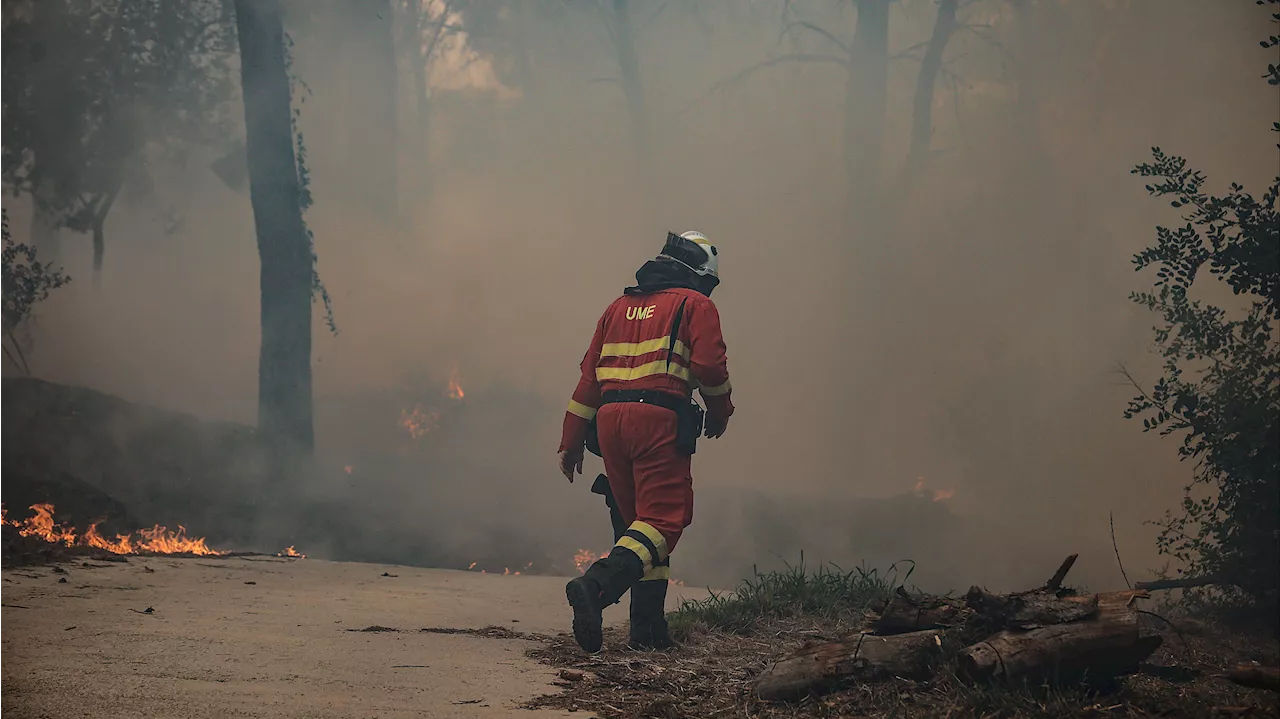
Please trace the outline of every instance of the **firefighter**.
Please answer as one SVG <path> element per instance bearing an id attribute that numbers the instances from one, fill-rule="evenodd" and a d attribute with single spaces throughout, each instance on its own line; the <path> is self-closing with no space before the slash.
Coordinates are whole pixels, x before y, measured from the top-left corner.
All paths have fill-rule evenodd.
<path id="1" fill-rule="evenodd" d="M 566 596 L 572 608 L 574 637 L 584 650 L 596 653 L 602 646 L 602 611 L 631 589 L 630 646 L 641 650 L 671 647 L 664 608 L 669 576 L 669 556 L 693 516 L 691 457 L 697 437 L 704 431 L 708 439 L 722 436 L 734 411 L 718 312 L 709 295 L 719 283 L 717 248 L 701 233 L 692 231 L 677 235 L 670 233 L 660 254 L 636 271 L 637 285 L 629 288 L 603 312 L 581 366 L 581 375 L 565 415 L 558 467 L 570 482 L 581 472 L 587 431 L 595 431 L 611 491 L 627 528 L 608 554 L 566 585 Z M 696 387 L 706 404 L 705 429 L 701 409 L 691 398 Z"/>

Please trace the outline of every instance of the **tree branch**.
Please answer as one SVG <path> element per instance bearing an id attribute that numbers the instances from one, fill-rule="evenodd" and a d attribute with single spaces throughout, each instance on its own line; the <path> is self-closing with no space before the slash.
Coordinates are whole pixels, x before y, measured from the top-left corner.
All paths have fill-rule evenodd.
<path id="1" fill-rule="evenodd" d="M 732 84 L 742 81 L 759 70 L 790 62 L 806 64 L 833 64 L 848 68 L 848 60 L 834 55 L 810 54 L 798 53 L 785 55 L 769 59 L 748 67 L 728 77 L 716 82 L 701 96 L 688 103 L 685 107 L 676 117 L 682 117 L 693 109 L 695 105 L 701 103 Z"/>
<path id="2" fill-rule="evenodd" d="M 847 55 L 851 54 L 850 46 L 832 33 L 817 25 L 806 21 L 793 21 L 785 25 L 780 32 L 780 37 L 786 34 L 794 27 L 798 27 L 807 29 L 825 38 L 835 45 Z"/>

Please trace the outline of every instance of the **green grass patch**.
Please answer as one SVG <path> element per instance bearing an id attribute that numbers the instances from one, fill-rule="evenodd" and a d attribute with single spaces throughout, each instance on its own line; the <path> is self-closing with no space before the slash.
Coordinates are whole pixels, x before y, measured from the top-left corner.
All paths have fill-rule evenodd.
<path id="1" fill-rule="evenodd" d="M 813 573 L 807 570 L 802 553 L 799 563 L 783 570 L 764 573 L 756 571 L 731 592 L 716 594 L 702 600 L 687 600 L 668 618 L 672 629 L 678 639 L 688 636 L 693 629 L 698 627 L 748 635 L 762 620 L 796 617 L 831 619 L 859 616 L 875 601 L 885 599 L 908 580 L 914 569 L 914 562 L 896 563 L 884 571 L 873 568 L 859 567 L 847 572 L 836 565 L 820 565 Z"/>

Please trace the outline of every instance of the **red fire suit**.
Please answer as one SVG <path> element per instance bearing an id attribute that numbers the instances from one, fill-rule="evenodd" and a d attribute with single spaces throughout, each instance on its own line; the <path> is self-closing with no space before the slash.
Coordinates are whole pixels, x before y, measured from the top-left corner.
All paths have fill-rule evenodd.
<path id="1" fill-rule="evenodd" d="M 645 564 L 645 580 L 665 579 L 669 572 L 667 558 L 693 517 L 691 457 L 675 450 L 676 413 L 669 409 L 645 403 L 612 403 L 601 406 L 603 392 L 624 389 L 658 390 L 686 398 L 698 388 L 707 408 L 708 424 L 727 420 L 733 413 L 725 347 L 717 309 L 709 298 L 692 289 L 672 288 L 645 294 L 625 295 L 614 301 L 601 317 L 581 365 L 581 375 L 565 416 L 560 450 L 581 454 L 590 420 L 595 417 L 600 447 L 611 488 L 629 531 L 616 543 L 638 554 Z M 673 349 L 669 339 L 678 313 L 681 317 Z"/>

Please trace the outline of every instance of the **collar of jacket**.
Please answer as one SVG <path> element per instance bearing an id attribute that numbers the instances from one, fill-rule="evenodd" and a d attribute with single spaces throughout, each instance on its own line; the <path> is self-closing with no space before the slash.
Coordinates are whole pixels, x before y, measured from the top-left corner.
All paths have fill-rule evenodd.
<path id="1" fill-rule="evenodd" d="M 653 260 L 648 260 L 636 273 L 637 286 L 624 288 L 624 295 L 641 295 L 668 289 L 683 288 L 706 294 L 699 286 L 698 276 L 687 268 L 676 263 Z"/>

